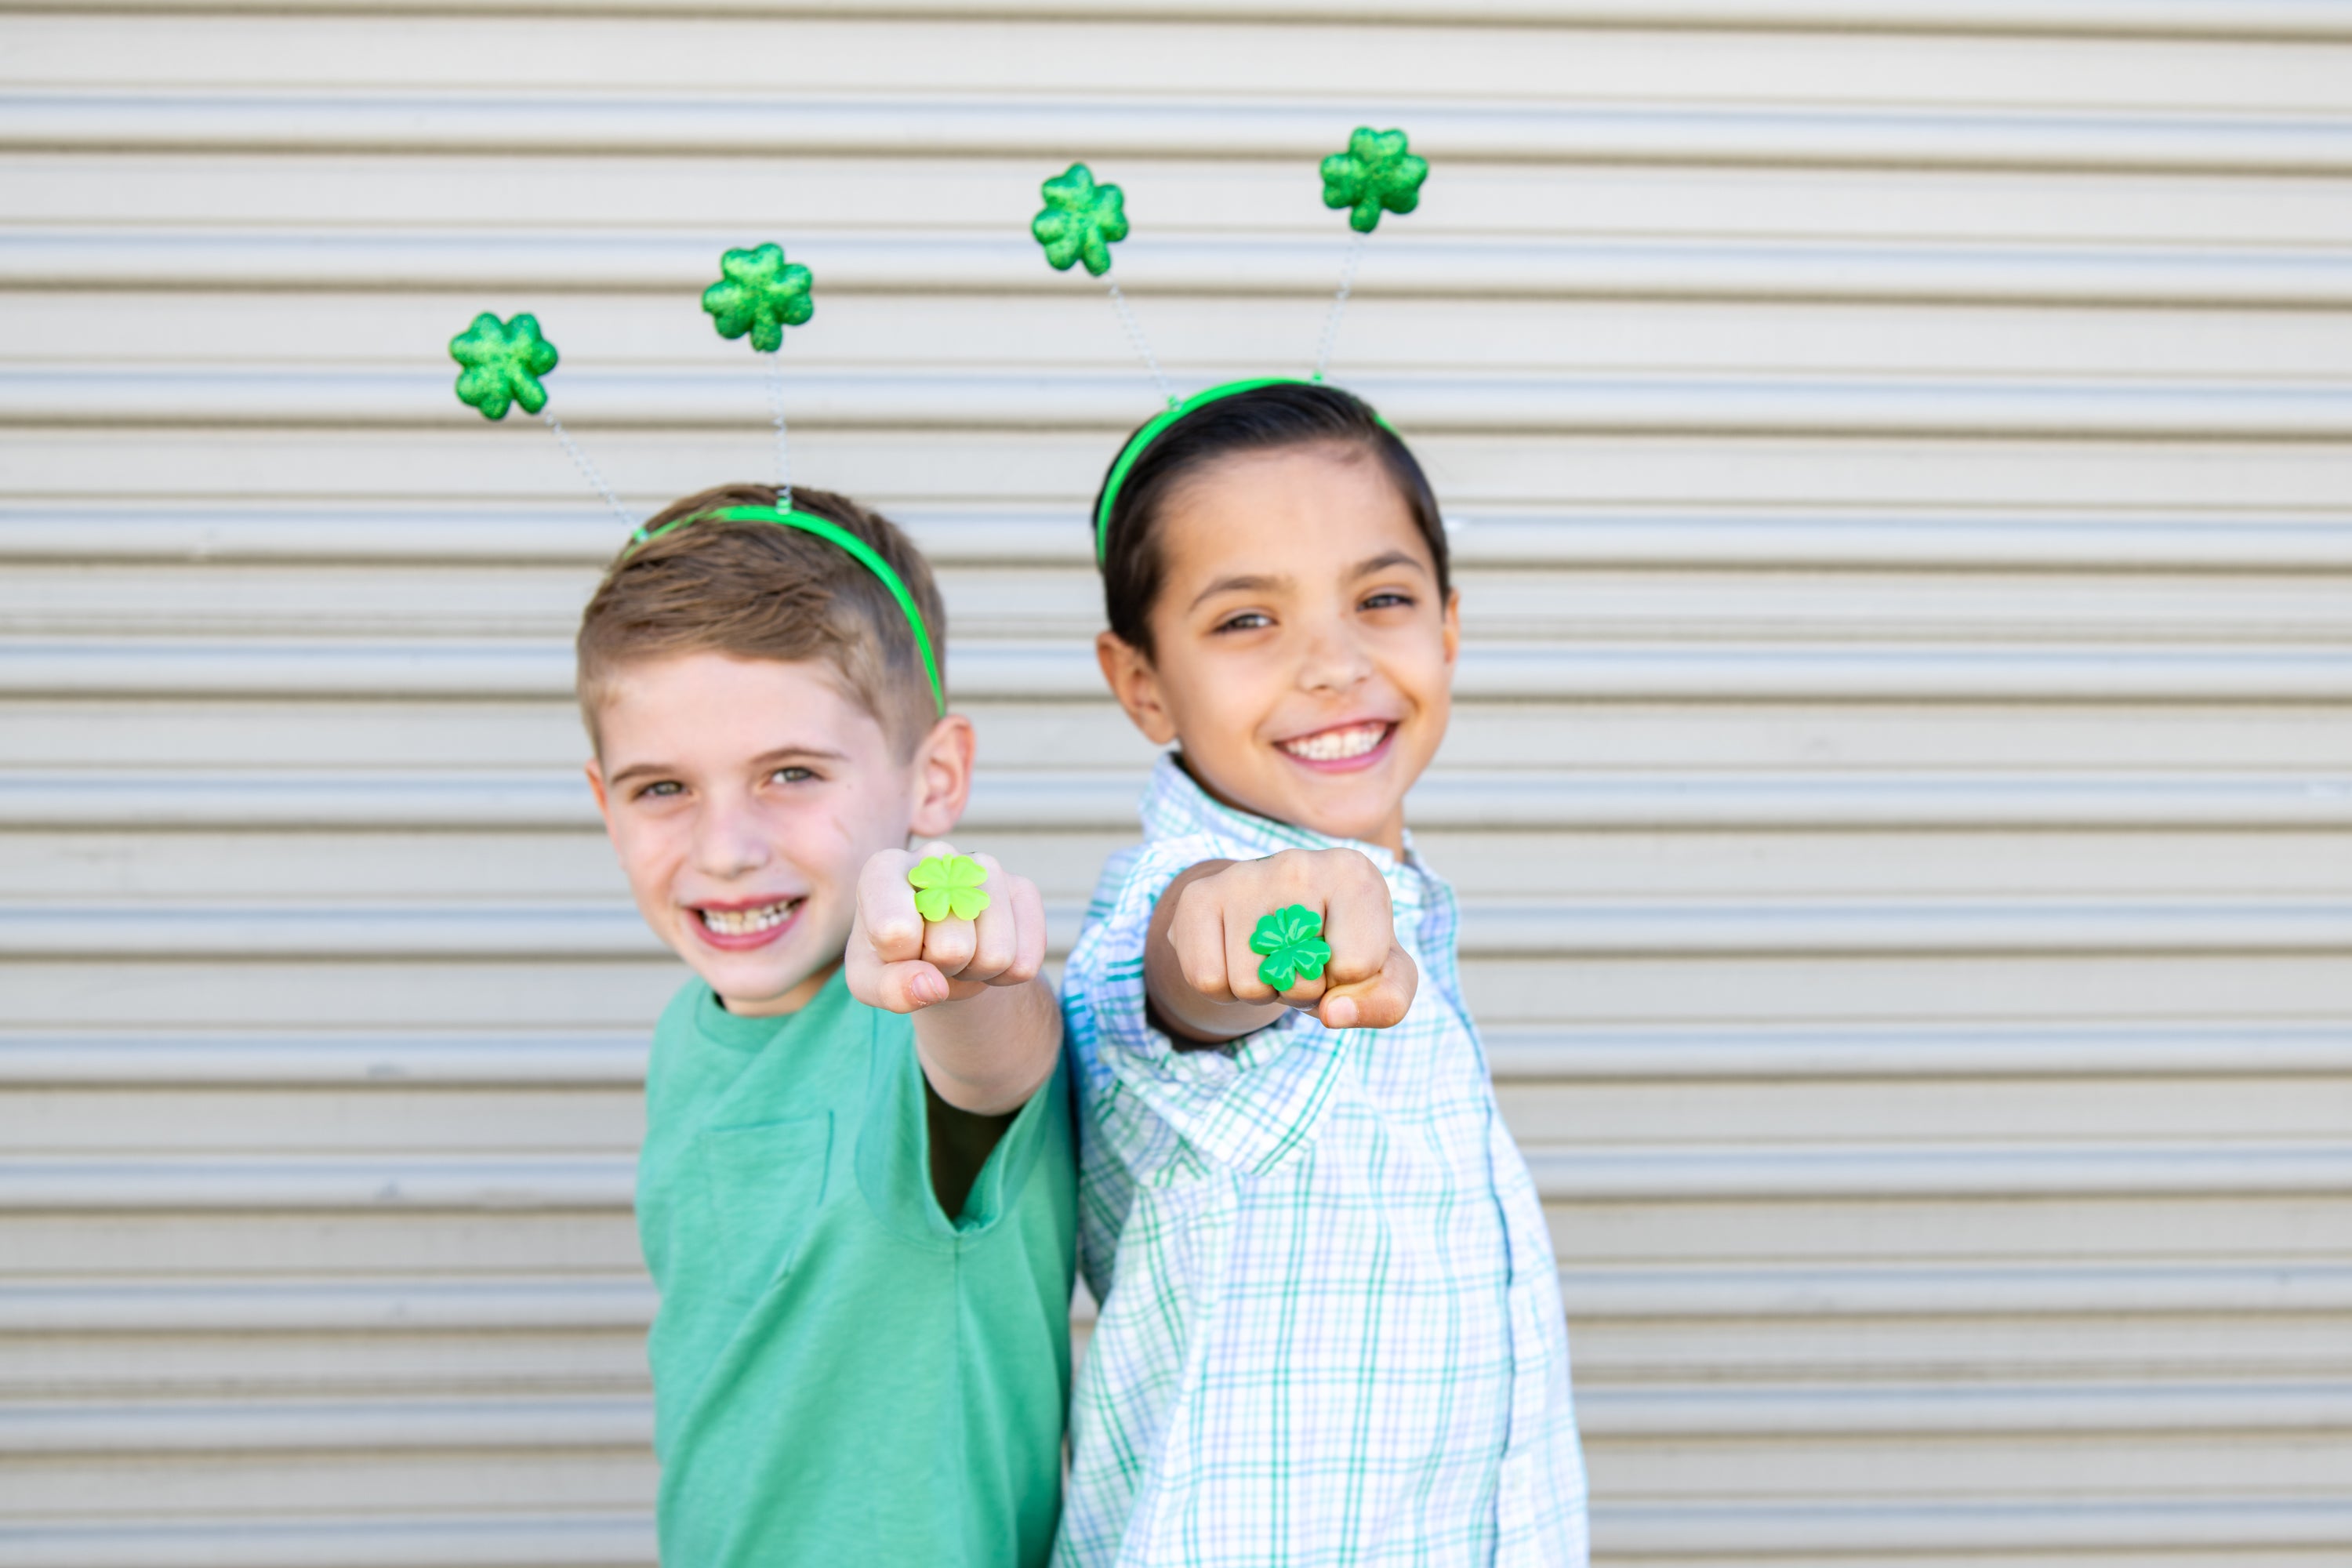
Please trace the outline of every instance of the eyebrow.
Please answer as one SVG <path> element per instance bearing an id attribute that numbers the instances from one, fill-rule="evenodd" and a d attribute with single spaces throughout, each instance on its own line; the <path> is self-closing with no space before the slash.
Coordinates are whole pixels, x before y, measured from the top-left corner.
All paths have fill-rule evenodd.
<path id="1" fill-rule="evenodd" d="M 761 769 L 772 768 L 790 759 L 809 759 L 831 761 L 846 761 L 846 753 L 835 750 L 814 746 L 792 745 L 775 749 L 760 754 L 751 760 L 752 766 Z M 678 771 L 671 765 L 662 762 L 646 762 L 633 764 L 610 775 L 606 786 L 615 787 L 642 775 L 667 775 Z"/>
<path id="2" fill-rule="evenodd" d="M 1286 576 L 1276 574 L 1238 574 L 1221 578 L 1212 583 L 1198 595 L 1188 609 L 1197 608 L 1206 601 L 1222 593 L 1241 591 L 1249 592 L 1267 591 L 1287 585 L 1290 580 Z"/>
<path id="3" fill-rule="evenodd" d="M 1394 549 L 1368 559 L 1355 566 L 1350 574 L 1351 581 L 1371 575 L 1391 567 L 1404 566 L 1428 575 L 1428 568 L 1408 550 Z"/>

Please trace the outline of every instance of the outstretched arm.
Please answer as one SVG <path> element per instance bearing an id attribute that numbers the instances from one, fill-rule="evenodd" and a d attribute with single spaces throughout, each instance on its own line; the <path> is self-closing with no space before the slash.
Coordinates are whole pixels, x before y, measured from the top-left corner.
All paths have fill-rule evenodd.
<path id="1" fill-rule="evenodd" d="M 987 873 L 988 907 L 971 920 L 924 921 L 907 874 L 919 859 L 957 854 L 947 843 L 932 843 L 919 852 L 885 851 L 871 858 L 860 877 L 856 914 L 845 957 L 846 980 L 854 996 L 875 1007 L 913 1016 L 918 1057 L 934 1091 L 951 1106 L 982 1115 L 1017 1110 L 1051 1077 L 1059 1054 L 1063 1026 L 1056 998 L 1039 974 L 1046 947 L 1042 898 L 1034 881 L 1006 873 L 991 856 L 974 856 Z"/>

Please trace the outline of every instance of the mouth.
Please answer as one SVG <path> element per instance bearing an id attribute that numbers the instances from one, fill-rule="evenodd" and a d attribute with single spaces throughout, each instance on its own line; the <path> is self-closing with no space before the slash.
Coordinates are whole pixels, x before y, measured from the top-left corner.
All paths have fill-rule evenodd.
<path id="1" fill-rule="evenodd" d="M 1316 770 L 1328 772 L 1351 771 L 1373 765 L 1385 752 L 1399 726 L 1390 721 L 1367 721 L 1336 726 L 1276 742 L 1277 749 L 1294 760 Z"/>
<path id="2" fill-rule="evenodd" d="M 777 939 L 790 927 L 805 900 L 805 894 L 758 904 L 725 906 L 705 905 L 688 906 L 692 924 L 705 942 L 713 946 L 729 950 L 743 950 L 761 946 Z"/>

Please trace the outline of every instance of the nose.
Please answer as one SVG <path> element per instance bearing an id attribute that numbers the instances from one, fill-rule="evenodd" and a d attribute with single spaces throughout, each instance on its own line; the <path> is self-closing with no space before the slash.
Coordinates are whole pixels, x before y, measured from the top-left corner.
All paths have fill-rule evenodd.
<path id="1" fill-rule="evenodd" d="M 1352 620 L 1345 616 L 1327 617 L 1309 629 L 1298 681 L 1302 690 L 1328 693 L 1343 692 L 1370 677 L 1375 665 L 1360 638 Z"/>
<path id="2" fill-rule="evenodd" d="M 697 819 L 693 846 L 696 869 L 711 878 L 724 879 L 740 877 L 763 867 L 770 859 L 770 849 L 756 816 L 746 800 L 720 797 L 709 799 Z"/>

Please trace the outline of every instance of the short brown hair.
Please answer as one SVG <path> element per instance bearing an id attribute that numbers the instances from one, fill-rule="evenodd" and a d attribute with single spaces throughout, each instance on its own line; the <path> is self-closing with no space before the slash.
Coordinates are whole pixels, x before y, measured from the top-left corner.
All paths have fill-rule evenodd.
<path id="1" fill-rule="evenodd" d="M 576 689 L 591 740 L 602 747 L 597 715 L 615 672 L 634 663 L 705 650 L 746 659 L 825 660 L 838 675 L 848 694 L 877 720 L 903 756 L 909 756 L 938 717 L 937 703 L 912 630 L 895 598 L 875 574 L 836 544 L 814 534 L 764 521 L 707 520 L 672 530 L 625 552 L 610 565 L 583 614 L 576 642 Z M 866 543 L 900 575 L 919 608 L 944 682 L 947 619 L 929 563 L 895 524 L 844 496 L 795 486 L 792 508 L 831 521 Z M 648 521 L 646 529 L 727 507 L 777 505 L 774 487 L 731 483 L 684 498 Z"/>

